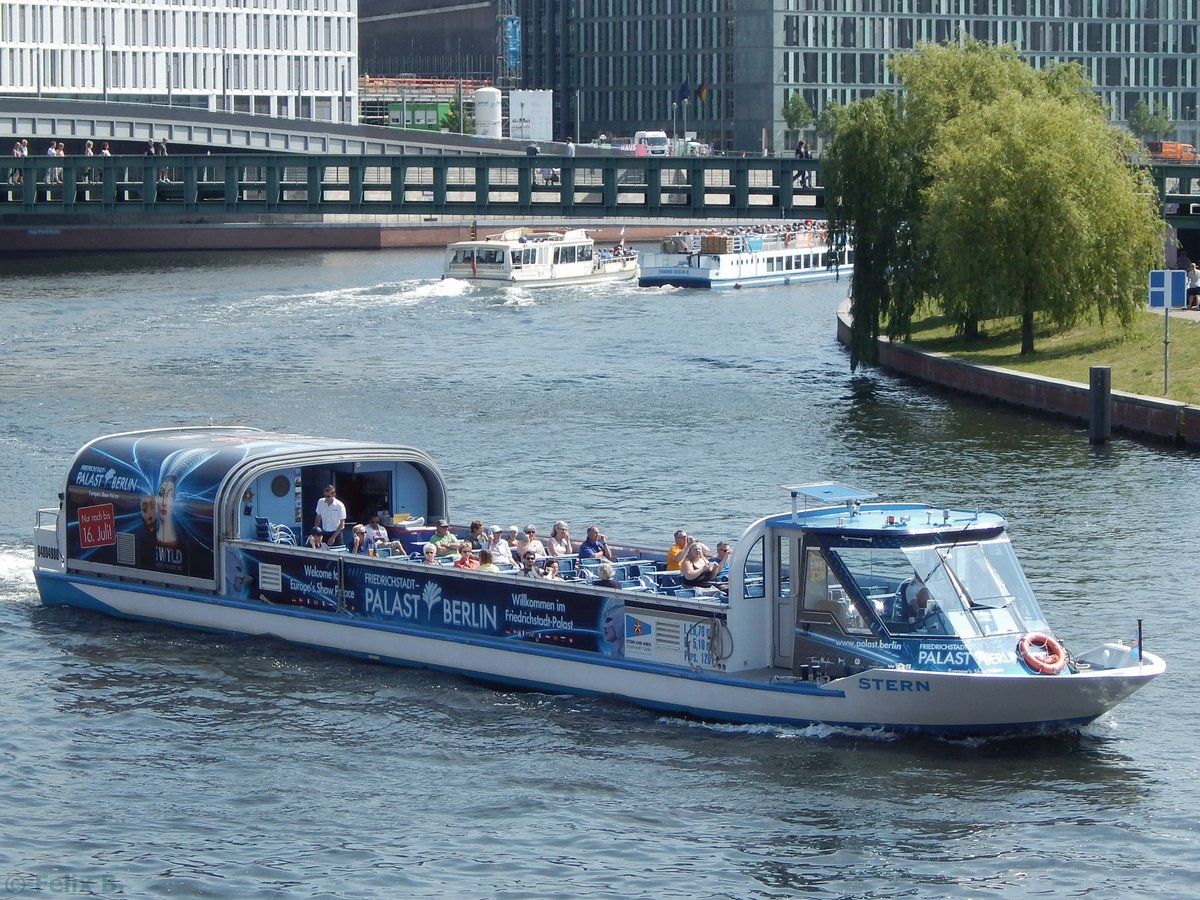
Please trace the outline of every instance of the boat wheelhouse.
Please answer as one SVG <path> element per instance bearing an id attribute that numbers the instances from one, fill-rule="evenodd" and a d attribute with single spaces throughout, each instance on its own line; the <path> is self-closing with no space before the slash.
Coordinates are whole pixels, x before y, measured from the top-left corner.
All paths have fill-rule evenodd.
<path id="1" fill-rule="evenodd" d="M 639 271 L 638 253 L 620 241 L 610 248 L 597 248 L 592 237 L 583 229 L 541 231 L 526 227 L 510 229 L 495 235 L 452 243 L 446 249 L 443 277 L 468 280 L 476 283 L 517 285 L 528 287 L 599 283 L 635 279 Z"/>
<path id="2" fill-rule="evenodd" d="M 663 239 L 659 253 L 643 253 L 639 285 L 644 287 L 669 286 L 727 289 L 772 285 L 783 285 L 836 278 L 849 273 L 853 257 L 852 249 L 838 250 L 830 246 L 826 232 L 813 221 L 783 226 L 767 226 L 751 229 L 706 230 L 672 235 Z"/>
<path id="3" fill-rule="evenodd" d="M 1141 647 L 1114 642 L 1072 653 L 1054 636 L 1017 561 L 1001 515 L 913 503 L 873 502 L 871 495 L 832 483 L 791 487 L 792 510 L 758 519 L 743 530 L 716 582 L 691 586 L 666 565 L 665 549 L 609 543 L 617 588 L 597 585 L 597 561 L 570 554 L 556 558 L 563 578 L 532 577 L 510 566 L 494 572 L 424 563 L 419 551 L 436 529 L 423 523 L 449 515 L 443 477 L 433 459 L 415 448 L 228 428 L 172 428 L 106 436 L 84 446 L 71 461 L 60 505 L 37 513 L 35 578 L 44 603 L 94 609 L 121 617 L 227 633 L 274 636 L 308 646 L 395 664 L 439 669 L 512 686 L 619 697 L 643 706 L 723 721 L 834 725 L 952 733 L 1004 732 L 1087 724 L 1166 669 L 1163 661 Z M 301 538 L 326 485 L 334 485 L 353 522 L 379 512 L 390 539 L 372 555 L 303 545 Z"/>

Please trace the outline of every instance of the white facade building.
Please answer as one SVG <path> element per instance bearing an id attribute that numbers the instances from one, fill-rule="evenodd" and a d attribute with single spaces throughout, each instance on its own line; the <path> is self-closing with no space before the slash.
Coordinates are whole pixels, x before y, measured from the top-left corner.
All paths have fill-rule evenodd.
<path id="1" fill-rule="evenodd" d="M 51 98 L 153 103 L 348 124 L 358 123 L 358 0 L 23 0 L 0 0 L 0 93 Z"/>

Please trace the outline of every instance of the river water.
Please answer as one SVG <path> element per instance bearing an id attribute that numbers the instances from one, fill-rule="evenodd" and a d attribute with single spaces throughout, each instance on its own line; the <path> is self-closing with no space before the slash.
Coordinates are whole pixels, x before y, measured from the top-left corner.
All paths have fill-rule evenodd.
<path id="1" fill-rule="evenodd" d="M 939 394 L 870 370 L 852 374 L 833 334 L 843 283 L 713 294 L 625 287 L 532 292 L 480 289 L 438 279 L 440 253 L 401 252 L 156 255 L 6 263 L 0 379 L 0 467 L 9 473 L 9 511 L 0 527 L 0 866 L 6 893 L 94 893 L 102 896 L 743 897 L 1181 897 L 1195 894 L 1200 778 L 1194 611 L 1200 582 L 1200 462 L 1193 453 L 1121 440 L 1093 449 L 1080 430 Z M 893 497 L 982 506 L 1006 513 L 1032 583 L 1058 633 L 1077 649 L 1145 627 L 1147 646 L 1168 658 L 1168 674 L 1084 731 L 1050 738 L 950 741 L 808 729 L 703 725 L 602 700 L 497 691 L 452 677 L 344 660 L 271 642 L 200 635 L 38 605 L 30 570 L 34 509 L 54 505 L 70 455 L 88 438 L 115 430 L 212 422 L 410 443 L 430 451 L 446 471 L 453 519 L 547 526 L 564 517 L 577 535 L 593 520 L 614 537 L 666 544 L 681 525 L 712 542 L 789 503 L 780 485 L 833 478 Z"/>

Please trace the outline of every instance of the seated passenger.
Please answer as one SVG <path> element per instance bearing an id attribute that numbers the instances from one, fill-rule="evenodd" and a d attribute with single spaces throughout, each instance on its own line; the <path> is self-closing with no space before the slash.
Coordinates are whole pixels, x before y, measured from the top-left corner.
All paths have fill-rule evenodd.
<path id="1" fill-rule="evenodd" d="M 506 540 L 511 550 L 518 549 L 519 539 L 519 530 L 517 525 L 511 525 L 506 532 Z"/>
<path id="2" fill-rule="evenodd" d="M 353 537 L 350 549 L 350 554 L 367 555 L 375 555 L 375 544 L 374 540 L 368 533 L 365 525 L 361 524 L 356 524 L 353 529 Z"/>
<path id="3" fill-rule="evenodd" d="M 548 539 L 545 554 L 552 557 L 572 555 L 573 549 L 566 522 L 559 520 L 553 524 L 551 533 Z"/>
<path id="4" fill-rule="evenodd" d="M 719 550 L 715 560 L 710 560 L 708 548 L 700 542 L 693 542 L 688 548 L 680 566 L 681 579 L 684 585 L 691 587 L 705 587 L 715 581 L 729 553 L 728 546 L 723 550 Z"/>
<path id="5" fill-rule="evenodd" d="M 378 512 L 373 512 L 369 517 L 366 527 L 368 533 L 377 545 L 384 544 L 389 542 L 389 535 L 385 526 L 381 524 Z"/>
<path id="6" fill-rule="evenodd" d="M 439 518 L 436 523 L 435 535 L 429 540 L 435 547 L 438 556 L 450 556 L 456 554 L 459 540 L 449 529 L 449 522 L 443 518 Z"/>
<path id="7" fill-rule="evenodd" d="M 543 577 L 548 580 L 562 580 L 559 571 L 559 564 L 556 558 L 552 557 L 546 561 L 543 570 Z"/>
<path id="8" fill-rule="evenodd" d="M 478 571 L 487 572 L 498 573 L 500 570 L 494 562 L 492 554 L 488 549 L 479 551 L 479 560 Z"/>
<path id="9" fill-rule="evenodd" d="M 587 538 L 579 545 L 578 554 L 580 559 L 601 558 L 611 561 L 612 555 L 607 545 L 606 536 L 600 533 L 597 525 L 593 524 L 587 527 Z"/>
<path id="10" fill-rule="evenodd" d="M 732 552 L 731 544 L 727 541 L 723 540 L 718 542 L 717 547 L 717 558 L 722 561 L 720 567 L 714 580 L 720 582 L 727 582 L 729 578 L 729 557 Z"/>
<path id="11" fill-rule="evenodd" d="M 429 564 L 437 564 L 437 546 L 430 542 L 426 542 L 422 548 L 422 562 Z"/>
<path id="12" fill-rule="evenodd" d="M 615 569 L 608 561 L 600 564 L 597 570 L 597 579 L 592 583 L 598 586 L 613 588 L 620 588 L 620 584 L 615 578 Z"/>
<path id="13" fill-rule="evenodd" d="M 479 567 L 479 563 L 472 554 L 473 547 L 469 540 L 463 540 L 459 546 L 459 556 L 453 564 L 453 567 L 467 569 L 475 569 Z"/>
<path id="14" fill-rule="evenodd" d="M 503 534 L 502 529 L 497 525 L 493 525 L 489 530 L 489 540 L 486 548 L 490 553 L 494 562 L 501 562 L 512 563 L 513 559 L 511 549 Z"/>
<path id="15" fill-rule="evenodd" d="M 517 574 L 527 577 L 540 578 L 544 577 L 544 573 L 536 565 L 537 556 L 532 550 L 527 550 L 522 553 L 521 560 L 521 566 Z"/>
<path id="16" fill-rule="evenodd" d="M 487 546 L 488 540 L 482 520 L 476 519 L 470 523 L 467 539 L 471 543 L 473 550 L 479 550 L 483 549 Z"/>
<path id="17" fill-rule="evenodd" d="M 325 543 L 323 530 L 319 527 L 314 527 L 311 531 L 309 536 L 306 542 L 306 546 L 313 549 L 328 549 L 328 544 Z"/>
<path id="18" fill-rule="evenodd" d="M 547 555 L 546 549 L 542 543 L 537 537 L 536 527 L 530 523 L 525 529 L 523 538 L 518 541 L 518 549 L 523 556 L 526 551 L 532 550 L 539 558 Z"/>
<path id="19" fill-rule="evenodd" d="M 680 564 L 687 549 L 689 537 L 684 530 L 680 529 L 675 531 L 674 536 L 674 542 L 668 549 L 666 554 L 665 571 L 678 571 L 680 568 Z"/>

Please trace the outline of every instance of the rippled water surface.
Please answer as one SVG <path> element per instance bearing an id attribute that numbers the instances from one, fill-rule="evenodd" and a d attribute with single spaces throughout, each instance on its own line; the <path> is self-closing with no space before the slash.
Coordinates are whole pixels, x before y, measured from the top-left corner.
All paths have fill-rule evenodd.
<path id="1" fill-rule="evenodd" d="M 105 896 L 786 897 L 1193 896 L 1200 863 L 1195 616 L 1200 585 L 1200 465 L 1195 454 L 1121 440 L 1093 449 L 1079 430 L 952 398 L 869 370 L 853 374 L 834 340 L 833 317 L 844 283 L 714 294 L 665 289 L 486 290 L 437 279 L 440 253 L 411 252 L 137 256 L 6 264 L 0 380 L 0 463 L 9 474 L 7 515 L 0 529 L 0 868 L 7 893 L 92 893 Z M 82 442 L 107 431 L 206 421 L 410 443 L 432 452 L 447 475 L 453 517 L 514 524 L 599 521 L 611 535 L 665 544 L 680 525 L 715 541 L 788 504 L 778 485 L 833 478 L 896 497 L 980 505 L 1006 513 L 1029 575 L 1057 631 L 1073 646 L 1131 634 L 1142 617 L 1148 645 L 1168 659 L 1168 674 L 1082 733 L 1005 741 L 940 741 L 811 729 L 717 726 L 664 717 L 605 700 L 495 691 L 451 676 L 358 663 L 270 642 L 194 634 L 38 605 L 30 571 L 33 510 L 54 504 L 69 457 Z"/>

